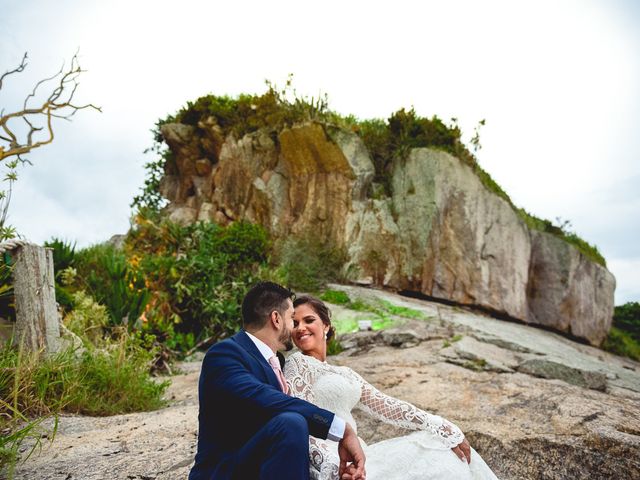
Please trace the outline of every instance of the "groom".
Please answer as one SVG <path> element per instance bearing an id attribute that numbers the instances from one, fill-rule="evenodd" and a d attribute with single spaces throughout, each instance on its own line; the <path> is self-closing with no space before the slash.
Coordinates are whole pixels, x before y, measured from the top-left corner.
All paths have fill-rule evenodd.
<path id="1" fill-rule="evenodd" d="M 204 357 L 199 383 L 199 427 L 198 448 L 189 480 L 309 479 L 309 435 L 324 439 L 339 441 L 340 476 L 346 472 L 347 478 L 364 479 L 364 454 L 354 430 L 339 417 L 306 401 L 286 395 L 287 386 L 276 356 L 277 350 L 292 348 L 293 308 L 291 291 L 272 282 L 260 282 L 249 291 L 242 302 L 243 329 L 232 337 L 212 346 Z"/>

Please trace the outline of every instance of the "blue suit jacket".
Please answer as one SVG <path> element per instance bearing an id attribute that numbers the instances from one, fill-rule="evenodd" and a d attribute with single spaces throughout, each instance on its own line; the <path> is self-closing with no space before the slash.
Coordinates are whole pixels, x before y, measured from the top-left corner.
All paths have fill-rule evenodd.
<path id="1" fill-rule="evenodd" d="M 189 476 L 190 480 L 230 478 L 235 464 L 235 453 L 273 417 L 284 412 L 298 413 L 306 419 L 310 435 L 325 439 L 335 414 L 302 400 L 286 395 L 281 390 L 276 376 L 271 367 L 245 332 L 241 331 L 232 337 L 211 346 L 204 359 L 199 381 L 199 426 L 198 447 L 194 465 Z"/>

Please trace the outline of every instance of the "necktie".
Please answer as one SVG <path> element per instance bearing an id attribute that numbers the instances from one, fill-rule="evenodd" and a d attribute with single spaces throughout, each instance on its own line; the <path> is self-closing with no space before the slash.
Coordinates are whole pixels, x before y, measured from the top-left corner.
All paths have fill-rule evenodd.
<path id="1" fill-rule="evenodd" d="M 274 371 L 279 382 L 282 390 L 284 393 L 288 394 L 288 389 L 285 378 L 281 369 L 279 361 L 276 355 L 270 357 L 268 361 Z"/>

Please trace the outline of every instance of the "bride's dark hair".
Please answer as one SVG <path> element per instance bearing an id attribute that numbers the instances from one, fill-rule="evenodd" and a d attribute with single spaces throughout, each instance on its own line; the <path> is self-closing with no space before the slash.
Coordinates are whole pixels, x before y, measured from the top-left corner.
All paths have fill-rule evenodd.
<path id="1" fill-rule="evenodd" d="M 323 324 L 329 327 L 326 338 L 327 342 L 335 336 L 335 329 L 332 325 L 331 320 L 331 311 L 321 300 L 309 295 L 303 295 L 295 299 L 293 303 L 294 308 L 304 304 L 308 304 L 320 318 L 322 320 Z"/>

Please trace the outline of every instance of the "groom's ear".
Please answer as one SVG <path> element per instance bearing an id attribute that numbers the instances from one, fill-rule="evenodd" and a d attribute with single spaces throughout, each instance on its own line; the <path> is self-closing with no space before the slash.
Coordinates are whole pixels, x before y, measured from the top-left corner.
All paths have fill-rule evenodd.
<path id="1" fill-rule="evenodd" d="M 269 320 L 270 324 L 276 328 L 279 326 L 281 319 L 279 314 L 277 310 L 273 310 L 270 314 L 269 316 Z"/>

